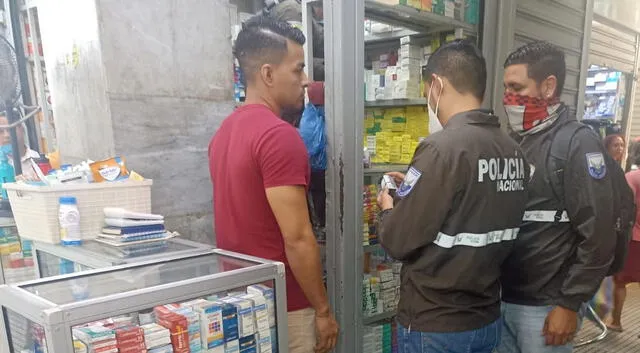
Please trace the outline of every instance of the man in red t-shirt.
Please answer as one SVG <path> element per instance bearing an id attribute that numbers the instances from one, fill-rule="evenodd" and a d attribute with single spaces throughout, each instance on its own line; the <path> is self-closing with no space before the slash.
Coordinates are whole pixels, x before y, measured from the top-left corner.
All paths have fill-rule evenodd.
<path id="1" fill-rule="evenodd" d="M 336 344 L 338 327 L 330 308 L 323 282 L 319 251 L 309 218 L 306 195 L 310 176 L 310 168 L 305 146 L 296 129 L 280 117 L 294 111 L 302 111 L 307 78 L 304 72 L 303 46 L 305 39 L 301 31 L 284 22 L 258 16 L 245 23 L 236 40 L 235 52 L 246 81 L 246 103 L 227 118 L 216 133 L 209 146 L 210 171 L 214 189 L 214 212 L 217 244 L 220 248 L 283 262 L 286 266 L 286 274 L 289 329 L 289 352 L 294 353 L 329 352 Z"/>

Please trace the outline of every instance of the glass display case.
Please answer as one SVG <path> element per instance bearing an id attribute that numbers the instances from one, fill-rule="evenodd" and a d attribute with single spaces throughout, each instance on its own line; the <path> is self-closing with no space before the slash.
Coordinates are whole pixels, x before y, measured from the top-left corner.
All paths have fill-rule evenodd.
<path id="1" fill-rule="evenodd" d="M 74 247 L 66 247 L 61 245 L 38 242 L 33 242 L 32 246 L 35 263 L 35 268 L 38 279 L 92 269 L 102 268 L 130 263 L 141 262 L 173 256 L 182 256 L 207 252 L 213 248 L 209 245 L 178 238 L 173 238 L 165 241 L 154 242 L 119 248 L 94 241 L 87 241 L 82 246 Z"/>
<path id="2" fill-rule="evenodd" d="M 177 256 L 48 278 L 20 284 L 0 286 L 0 306 L 3 314 L 0 323 L 0 351 L 13 353 L 34 352 L 60 353 L 102 351 L 107 352 L 144 352 L 151 350 L 181 352 L 219 352 L 232 351 L 287 352 L 287 333 L 285 271 L 283 264 L 212 248 L 208 253 L 185 256 Z"/>

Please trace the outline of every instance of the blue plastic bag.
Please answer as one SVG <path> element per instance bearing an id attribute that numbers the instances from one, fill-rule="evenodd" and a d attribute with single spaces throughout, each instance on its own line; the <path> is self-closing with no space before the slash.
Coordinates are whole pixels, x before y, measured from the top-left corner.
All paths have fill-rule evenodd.
<path id="1" fill-rule="evenodd" d="M 326 170 L 327 165 L 326 148 L 325 119 L 324 108 L 322 107 L 317 107 L 312 104 L 307 104 L 305 108 L 300 122 L 299 131 L 307 149 L 309 155 L 311 167 L 314 170 Z"/>

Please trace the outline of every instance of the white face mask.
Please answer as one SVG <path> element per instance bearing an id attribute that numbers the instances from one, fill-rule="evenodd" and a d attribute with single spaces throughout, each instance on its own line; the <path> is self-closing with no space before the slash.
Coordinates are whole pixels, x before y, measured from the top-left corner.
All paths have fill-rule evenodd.
<path id="1" fill-rule="evenodd" d="M 427 101 L 428 105 L 429 127 L 429 133 L 432 134 L 440 131 L 444 128 L 438 118 L 437 113 L 439 107 L 439 103 L 443 87 L 443 83 L 441 78 L 437 77 L 441 85 L 440 91 L 436 100 L 436 106 L 434 111 L 430 104 L 430 98 L 433 85 L 431 85 L 428 94 Z"/>

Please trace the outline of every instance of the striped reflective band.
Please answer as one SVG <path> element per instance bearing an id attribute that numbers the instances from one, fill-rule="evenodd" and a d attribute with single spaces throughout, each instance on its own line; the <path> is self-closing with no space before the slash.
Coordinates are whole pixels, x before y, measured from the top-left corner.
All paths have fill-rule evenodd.
<path id="1" fill-rule="evenodd" d="M 511 228 L 513 229 L 498 230 L 480 234 L 472 233 L 460 233 L 454 236 L 449 235 L 439 232 L 434 243 L 434 244 L 444 248 L 451 248 L 455 246 L 483 247 L 488 245 L 516 239 L 520 228 Z"/>
<path id="2" fill-rule="evenodd" d="M 551 222 L 557 222 L 564 223 L 571 222 L 566 211 L 562 211 L 559 215 L 559 212 L 554 210 L 534 210 L 530 211 L 526 211 L 523 217 L 523 221 L 536 222 L 544 222 L 542 223 Z M 558 219 L 555 217 L 559 216 Z"/>

